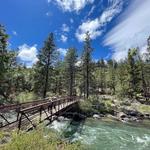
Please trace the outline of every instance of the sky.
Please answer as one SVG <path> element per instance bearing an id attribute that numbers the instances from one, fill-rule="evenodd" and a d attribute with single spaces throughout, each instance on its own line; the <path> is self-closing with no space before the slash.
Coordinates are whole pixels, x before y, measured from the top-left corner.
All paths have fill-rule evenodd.
<path id="1" fill-rule="evenodd" d="M 89 31 L 91 39 L 91 43 L 94 50 L 93 49 L 92 57 L 94 61 L 96 61 L 102 58 L 106 60 L 110 59 L 114 59 L 117 61 L 119 61 L 126 58 L 128 49 L 130 48 L 139 47 L 142 55 L 146 50 L 147 39 L 150 34 L 150 0 L 0 0 L 0 23 L 4 25 L 9 36 L 9 45 L 10 49 L 17 50 L 19 60 L 27 66 L 30 67 L 38 61 L 37 56 L 39 51 L 43 46 L 43 44 L 47 37 L 50 32 L 54 33 L 55 40 L 57 51 L 64 57 L 69 47 L 74 47 L 77 49 L 79 57 L 82 53 L 83 47 L 83 42 L 85 37 L 85 33 Z"/>

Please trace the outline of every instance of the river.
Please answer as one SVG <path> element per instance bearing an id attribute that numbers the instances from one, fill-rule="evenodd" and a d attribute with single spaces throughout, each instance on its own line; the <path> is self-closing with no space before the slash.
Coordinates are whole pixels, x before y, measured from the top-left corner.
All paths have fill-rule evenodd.
<path id="1" fill-rule="evenodd" d="M 47 127 L 53 129 L 60 133 L 60 134 L 65 140 L 69 140 L 70 142 L 79 141 L 87 147 L 86 149 L 89 150 L 150 150 L 150 127 L 134 124 L 128 124 L 110 120 L 108 121 L 92 119 L 87 119 L 85 120 L 80 122 L 70 121 L 72 120 L 55 121 L 50 125 Z"/>

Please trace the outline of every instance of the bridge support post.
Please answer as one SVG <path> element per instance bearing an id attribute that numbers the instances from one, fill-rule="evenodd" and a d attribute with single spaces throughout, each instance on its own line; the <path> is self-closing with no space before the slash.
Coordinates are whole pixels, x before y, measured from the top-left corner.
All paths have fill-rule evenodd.
<path id="1" fill-rule="evenodd" d="M 1 113 L 0 116 L 9 124 L 10 123 Z"/>
<path id="2" fill-rule="evenodd" d="M 42 112 L 42 108 L 40 108 L 40 114 L 39 123 L 41 123 Z"/>
<path id="3" fill-rule="evenodd" d="M 24 112 L 23 114 L 31 124 L 34 128 L 36 128 L 36 124 L 35 126 L 32 122 Z"/>
<path id="4" fill-rule="evenodd" d="M 18 126 L 18 134 L 21 128 L 22 117 L 22 113 L 18 113 L 18 121 L 19 119 Z"/>

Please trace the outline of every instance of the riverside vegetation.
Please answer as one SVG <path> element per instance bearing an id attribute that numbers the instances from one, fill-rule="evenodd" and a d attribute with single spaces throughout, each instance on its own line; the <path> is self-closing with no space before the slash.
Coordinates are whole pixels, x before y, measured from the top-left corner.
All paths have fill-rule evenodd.
<path id="1" fill-rule="evenodd" d="M 0 145 L 0 149 L 3 150 L 38 150 L 36 149 L 43 150 L 56 150 L 60 149 L 65 150 L 78 150 L 83 149 L 83 148 L 79 142 L 73 143 L 71 143 L 61 140 L 60 137 L 62 138 L 59 134 L 53 131 L 47 129 L 43 127 L 39 127 L 38 129 L 25 134 L 26 133 L 19 133 L 18 135 L 16 131 L 14 131 L 10 133 L 2 133 L 0 134 L 1 142 L 5 143 L 8 142 L 8 144 L 4 144 Z"/>
<path id="2" fill-rule="evenodd" d="M 71 96 L 76 95 L 83 96 L 84 100 L 79 105 L 80 114 L 81 113 L 88 117 L 92 116 L 95 114 L 101 117 L 109 117 L 110 116 L 122 121 L 136 121 L 140 122 L 144 119 L 150 119 L 150 43 L 150 36 L 147 41 L 147 49 L 144 54 L 140 54 L 138 48 L 129 49 L 128 54 L 126 59 L 118 62 L 112 59 L 108 60 L 101 59 L 97 61 L 92 60 L 92 54 L 93 50 L 89 33 L 87 32 L 83 46 L 82 55 L 78 57 L 76 47 L 69 47 L 64 60 L 60 59 L 60 55 L 56 48 L 54 37 L 53 33 L 50 33 L 43 46 L 39 51 L 38 56 L 38 61 L 31 67 L 27 67 L 19 61 L 17 56 L 18 54 L 17 50 L 8 49 L 8 35 L 5 30 L 4 26 L 0 25 L 0 103 L 1 105 L 24 102 L 55 95 L 67 95 Z M 44 138 L 44 132 L 43 129 L 41 129 L 24 134 L 17 135 L 14 131 L 11 136 L 11 141 L 1 146 L 2 149 L 19 149 L 23 150 L 30 149 L 34 150 L 38 147 L 41 149 L 64 149 L 77 149 L 81 146 L 78 142 L 73 144 L 62 141 L 56 137 L 54 133 L 49 132 L 49 136 Z M 7 133 L 1 133 L 0 135 L 1 139 L 7 136 Z"/>

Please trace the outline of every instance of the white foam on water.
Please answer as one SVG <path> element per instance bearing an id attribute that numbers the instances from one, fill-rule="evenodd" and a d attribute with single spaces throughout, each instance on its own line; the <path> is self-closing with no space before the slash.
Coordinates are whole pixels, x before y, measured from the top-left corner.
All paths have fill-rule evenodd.
<path id="1" fill-rule="evenodd" d="M 98 132 L 96 128 L 93 128 L 88 126 L 84 126 L 82 130 L 82 133 L 77 132 L 73 134 L 71 142 L 79 141 L 84 144 L 89 145 L 93 144 L 97 137 L 99 132 Z"/>
<path id="2" fill-rule="evenodd" d="M 10 122 L 16 121 L 17 117 L 17 113 L 14 111 L 10 111 L 8 112 L 3 114 L 6 119 Z M 1 123 L 6 124 L 6 122 L 1 116 L 0 118 L 0 122 L 3 122 Z"/>
<path id="3" fill-rule="evenodd" d="M 85 135 L 81 135 L 80 133 L 75 133 L 73 136 L 73 140 L 72 138 L 71 142 L 79 141 L 84 144 L 89 145 L 93 144 L 97 137 L 98 136 L 92 136 L 94 135 L 89 136 Z"/>
<path id="4" fill-rule="evenodd" d="M 67 126 L 69 123 L 69 121 L 60 121 L 54 120 L 56 121 L 51 122 L 53 123 L 48 127 L 55 130 L 59 132 L 60 132 L 67 128 Z"/>
<path id="5" fill-rule="evenodd" d="M 143 147 L 150 145 L 150 135 L 145 135 L 142 137 L 137 137 L 136 139 L 137 143 L 143 144 Z"/>
<path id="6" fill-rule="evenodd" d="M 54 121 L 49 127 L 49 128 L 54 129 L 59 132 L 66 130 L 70 132 L 71 132 L 71 134 L 69 140 L 72 142 L 79 141 L 83 144 L 94 147 L 98 149 L 99 146 L 101 146 L 105 149 L 109 148 L 112 146 L 113 149 L 117 148 L 116 150 L 122 149 L 125 150 L 125 149 L 132 150 L 147 150 L 150 145 L 150 132 L 146 130 L 147 131 L 141 129 L 139 133 L 139 128 L 137 131 L 134 127 L 133 130 L 128 125 L 126 128 L 126 126 L 122 128 L 122 126 L 116 127 L 111 127 L 104 124 L 96 126 L 93 124 L 88 124 L 84 123 L 84 125 L 78 126 L 77 127 L 77 131 L 72 133 L 71 131 L 73 130 L 74 132 L 74 124 L 70 126 L 69 125 L 71 120 L 67 121 L 63 120 L 64 121 Z"/>

